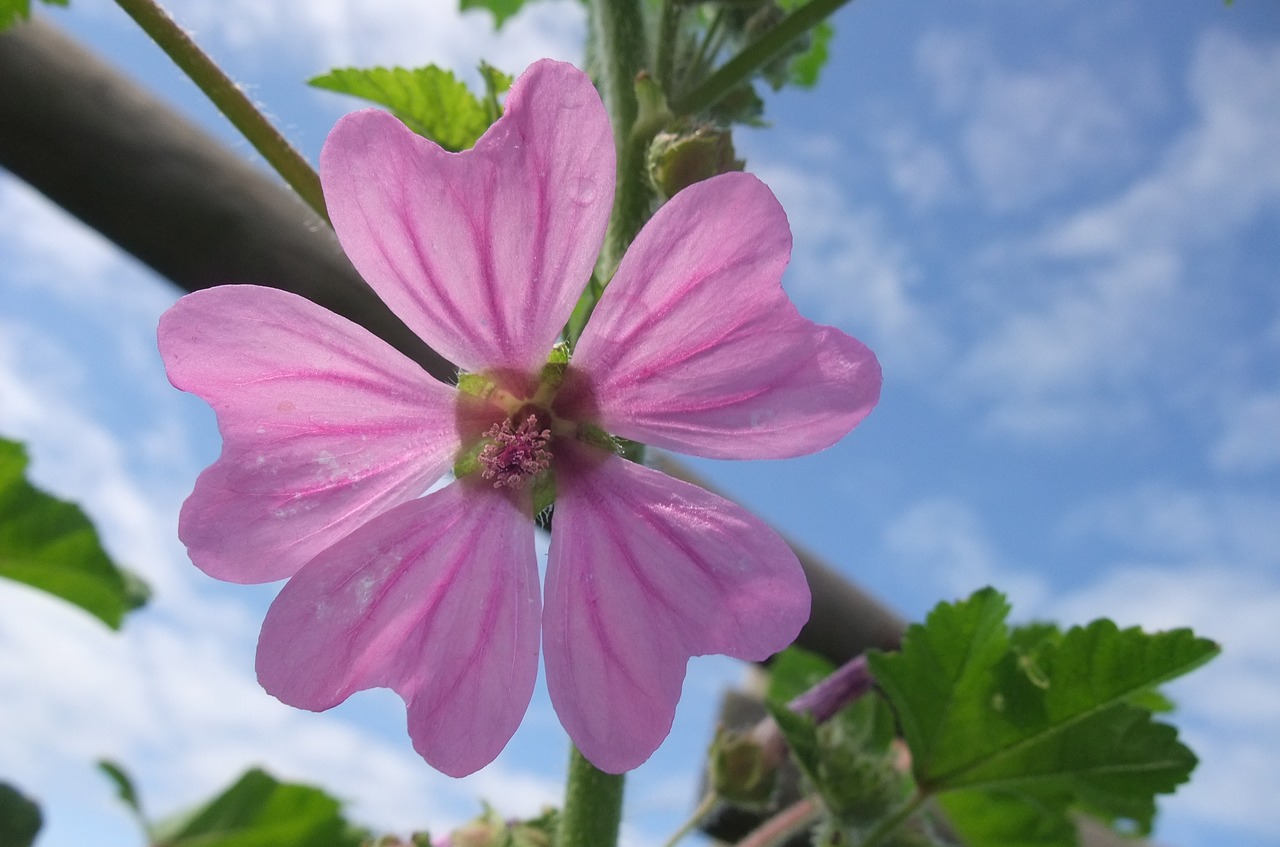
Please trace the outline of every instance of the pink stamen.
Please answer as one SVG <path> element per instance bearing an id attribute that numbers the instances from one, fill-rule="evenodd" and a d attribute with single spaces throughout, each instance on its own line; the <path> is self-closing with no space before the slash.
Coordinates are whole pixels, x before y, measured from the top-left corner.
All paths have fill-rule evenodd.
<path id="1" fill-rule="evenodd" d="M 480 452 L 478 459 L 484 469 L 481 473 L 485 479 L 493 479 L 495 488 L 507 487 L 518 488 L 528 479 L 548 469 L 552 455 L 547 448 L 551 435 L 550 429 L 539 429 L 538 416 L 531 414 L 517 427 L 513 428 L 509 419 L 493 425 L 484 435 L 490 441 Z"/>

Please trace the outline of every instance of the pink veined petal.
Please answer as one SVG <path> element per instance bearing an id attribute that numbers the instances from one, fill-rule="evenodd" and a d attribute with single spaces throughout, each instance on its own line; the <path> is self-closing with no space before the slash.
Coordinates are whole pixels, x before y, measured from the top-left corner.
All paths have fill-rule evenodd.
<path id="1" fill-rule="evenodd" d="M 178 532 L 196 565 L 216 578 L 243 583 L 271 581 L 292 575 L 310 558 L 377 514 L 424 491 L 448 469 L 460 445 L 455 425 L 456 390 L 435 380 L 414 363 L 364 329 L 296 295 L 258 286 L 223 286 L 186 295 L 161 318 L 158 334 L 160 350 L 173 385 L 203 397 L 215 410 L 224 444 L 220 458 L 201 474 L 181 513 Z"/>
<path id="2" fill-rule="evenodd" d="M 506 112 L 469 151 L 454 154 L 415 134 L 389 114 L 370 109 L 343 117 L 331 132 L 321 154 L 321 176 L 330 215 L 345 252 L 369 284 L 412 329 L 465 371 L 508 369 L 537 372 L 591 275 L 612 204 L 615 161 L 614 144 L 605 110 L 588 77 L 570 65 L 544 60 L 533 65 L 516 81 L 506 99 Z"/>
<path id="3" fill-rule="evenodd" d="M 370 522 L 313 559 L 286 584 L 266 615 L 258 647 L 257 670 L 262 687 L 288 705 L 318 711 L 333 707 L 358 690 L 389 686 L 406 701 L 410 734 L 416 749 L 432 766 L 453 777 L 472 773 L 492 761 L 515 732 L 530 701 L 537 673 L 540 609 L 533 523 L 512 496 L 466 482 L 456 482 L 439 491 L 401 505 Z"/>
<path id="4" fill-rule="evenodd" d="M 598 304 L 576 348 L 568 378 L 557 399 L 557 409 L 570 418 L 592 420 L 613 434 L 690 454 L 716 458 L 785 458 L 821 450 L 839 440 L 867 415 L 878 400 L 882 374 L 873 353 L 856 339 L 801 317 L 779 284 L 790 254 L 791 238 L 785 214 L 768 188 L 748 173 L 729 173 L 687 187 L 660 209 L 636 238 Z"/>
<path id="5" fill-rule="evenodd" d="M 555 709 L 574 743 L 597 768 L 618 774 L 646 760 L 669 733 L 689 657 L 711 653 L 758 661 L 789 645 L 810 615 L 810 594 L 796 556 L 775 533 L 743 509 L 690 484 L 587 447 L 569 445 L 557 455 L 557 499 L 546 583 L 543 634 L 548 689 Z"/>

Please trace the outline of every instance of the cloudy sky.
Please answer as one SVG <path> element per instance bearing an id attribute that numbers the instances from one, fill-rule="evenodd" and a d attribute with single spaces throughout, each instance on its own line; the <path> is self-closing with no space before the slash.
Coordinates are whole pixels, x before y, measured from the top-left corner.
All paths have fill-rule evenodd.
<path id="1" fill-rule="evenodd" d="M 1280 391 L 1280 5 L 1263 0 L 985 0 L 860 0 L 837 15 L 836 55 L 817 90 L 772 98 L 772 128 L 739 134 L 739 148 L 788 209 L 797 247 L 785 284 L 805 314 L 860 336 L 881 355 L 886 379 L 882 406 L 847 440 L 820 455 L 781 463 L 696 463 L 700 471 L 909 617 L 987 583 L 1011 593 L 1017 615 L 1080 622 L 1102 615 L 1155 628 L 1190 625 L 1225 644 L 1224 656 L 1174 689 L 1179 724 L 1203 761 L 1196 781 L 1165 804 L 1158 837 L 1181 847 L 1272 844 L 1280 773 Z M 116 557 L 147 576 L 156 600 L 116 635 L 74 610 L 11 583 L 0 584 L 0 776 L 41 798 L 48 823 L 41 847 L 132 847 L 141 841 L 91 761 L 110 756 L 137 774 L 148 808 L 161 815 L 202 797 L 253 764 L 324 785 L 350 800 L 356 817 L 385 828 L 444 827 L 473 814 L 482 796 L 517 814 L 557 800 L 566 747 L 543 691 L 499 762 L 463 782 L 435 775 L 411 752 L 395 696 L 370 692 L 323 716 L 288 709 L 260 691 L 251 672 L 256 629 L 274 588 L 221 586 L 192 569 L 175 535 L 177 510 L 197 474 L 219 451 L 211 412 L 168 386 L 154 348 L 154 323 L 178 292 L 0 171 L 0 433 L 28 442 L 38 483 L 86 506 Z M 448 0 L 171 0 L 170 6 L 312 158 L 336 117 L 356 104 L 300 83 L 335 64 L 442 64 L 469 73 L 480 57 L 514 72 L 539 56 L 580 59 L 583 15 L 571 0 L 537 2 L 494 38 L 484 17 L 457 14 Z M 695 660 L 673 738 L 628 783 L 628 841 L 658 844 L 694 798 L 694 757 L 709 733 L 717 693 L 742 675 L 731 661 Z M 51 18 L 242 151 L 246 148 L 108 0 L 77 0 Z"/>

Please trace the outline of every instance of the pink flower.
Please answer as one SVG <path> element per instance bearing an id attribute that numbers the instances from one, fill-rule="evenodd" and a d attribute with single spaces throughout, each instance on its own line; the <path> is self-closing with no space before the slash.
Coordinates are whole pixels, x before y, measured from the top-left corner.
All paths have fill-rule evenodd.
<path id="1" fill-rule="evenodd" d="M 809 615 L 809 594 L 796 558 L 778 536 L 738 506 L 615 455 L 603 433 L 716 459 L 805 455 L 835 443 L 866 415 L 877 401 L 881 378 L 875 358 L 859 341 L 801 318 L 778 284 L 791 248 L 786 216 L 768 189 L 749 174 L 730 173 L 687 188 L 660 210 L 637 238 L 601 299 L 567 367 L 543 367 L 596 261 L 612 202 L 615 147 L 604 108 L 586 75 L 568 65 L 543 60 L 515 82 L 502 117 L 468 153 L 448 154 L 380 111 L 362 111 L 340 120 L 320 156 L 326 198 L 340 242 L 363 277 L 408 325 L 468 374 L 463 391 L 437 381 L 369 332 L 295 295 L 252 285 L 214 288 L 183 297 L 160 321 L 159 344 L 173 385 L 204 397 L 216 411 L 225 446 L 182 509 L 179 533 L 197 567 L 220 579 L 248 583 L 290 578 L 266 616 L 256 666 L 263 688 L 288 704 L 316 711 L 333 707 L 357 690 L 388 686 L 404 697 L 414 746 L 429 763 L 452 776 L 473 772 L 495 758 L 519 725 L 534 688 L 541 632 L 550 697 L 563 725 L 585 756 L 605 771 L 621 772 L 642 763 L 667 736 L 690 656 L 716 653 L 757 661 L 789 644 Z M 545 590 L 539 593 L 533 498 L 554 479 L 555 511 Z M 475 471 L 424 497 L 422 493 L 454 468 Z"/>

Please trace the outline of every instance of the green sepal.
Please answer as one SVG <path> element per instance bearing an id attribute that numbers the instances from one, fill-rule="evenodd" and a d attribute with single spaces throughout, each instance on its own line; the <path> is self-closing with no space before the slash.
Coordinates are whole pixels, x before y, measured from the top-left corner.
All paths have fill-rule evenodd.
<path id="1" fill-rule="evenodd" d="M 533 477 L 532 487 L 533 513 L 537 516 L 550 508 L 554 504 L 556 489 L 554 470 L 548 470 Z"/>
<path id="2" fill-rule="evenodd" d="M 479 456 L 488 442 L 484 439 L 477 439 L 474 443 L 458 454 L 452 469 L 454 478 L 460 480 L 482 470 L 479 460 Z"/>
<path id="3" fill-rule="evenodd" d="M 553 346 L 540 373 L 539 384 L 539 394 L 546 392 L 553 393 L 562 384 L 570 359 L 570 351 L 567 342 L 560 342 Z"/>
<path id="4" fill-rule="evenodd" d="M 457 387 L 460 392 L 480 398 L 486 398 L 493 392 L 495 385 L 488 377 L 478 373 L 459 372 Z"/>

